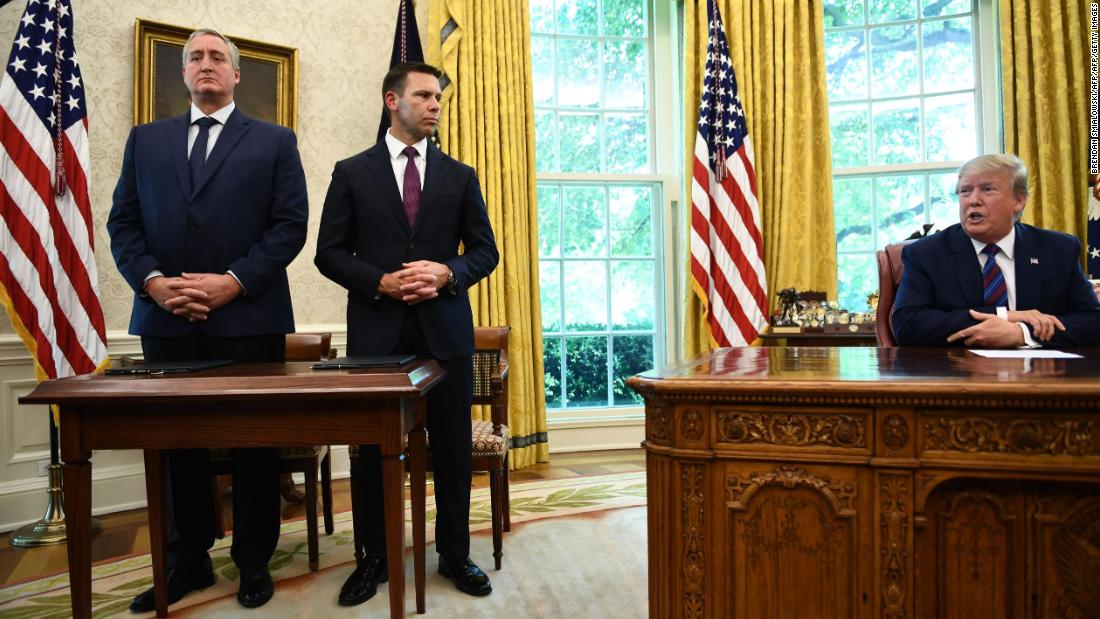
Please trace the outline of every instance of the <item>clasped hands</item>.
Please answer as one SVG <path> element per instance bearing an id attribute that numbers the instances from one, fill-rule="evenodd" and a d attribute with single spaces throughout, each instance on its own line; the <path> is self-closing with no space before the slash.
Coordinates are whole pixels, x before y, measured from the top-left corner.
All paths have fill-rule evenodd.
<path id="1" fill-rule="evenodd" d="M 209 313 L 229 303 L 242 292 L 241 286 L 235 277 L 229 274 L 199 273 L 182 273 L 180 277 L 157 276 L 146 281 L 146 293 L 162 308 L 177 316 L 185 317 L 191 322 L 206 320 Z"/>
<path id="2" fill-rule="evenodd" d="M 1025 342 L 1023 333 L 1017 323 L 1025 323 L 1031 327 L 1031 332 L 1034 339 L 1041 342 L 1050 340 L 1056 331 L 1066 331 L 1065 325 L 1055 316 L 1045 314 L 1036 310 L 1008 311 L 1006 319 L 998 318 L 995 314 L 991 314 L 970 310 L 970 316 L 979 321 L 977 324 L 958 331 L 947 337 L 948 343 L 963 340 L 967 346 L 983 348 L 1003 348 L 1023 346 Z"/>
<path id="3" fill-rule="evenodd" d="M 378 292 L 409 305 L 414 305 L 438 296 L 438 292 L 448 281 L 451 271 L 447 265 L 425 260 L 421 260 L 402 264 L 403 269 L 390 273 L 384 274 L 379 283 Z"/>

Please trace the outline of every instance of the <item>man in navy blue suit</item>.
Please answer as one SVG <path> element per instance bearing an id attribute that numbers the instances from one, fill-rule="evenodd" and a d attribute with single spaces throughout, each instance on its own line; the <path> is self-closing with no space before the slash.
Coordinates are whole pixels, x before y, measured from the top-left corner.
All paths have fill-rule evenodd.
<path id="1" fill-rule="evenodd" d="M 392 68 L 383 81 L 382 92 L 392 125 L 384 140 L 369 149 L 336 164 L 323 208 L 315 263 L 324 275 L 347 289 L 348 355 L 383 355 L 405 353 L 438 360 L 448 374 L 427 396 L 427 424 L 433 461 L 437 512 L 436 537 L 440 573 L 451 579 L 459 590 L 474 596 L 492 592 L 488 577 L 469 558 L 469 515 L 471 468 L 471 422 L 473 323 L 467 288 L 489 275 L 500 259 L 475 170 L 453 159 L 428 142 L 440 117 L 440 70 L 422 63 L 401 63 Z M 343 585 L 338 602 L 347 607 L 367 601 L 388 578 L 381 490 L 381 465 L 378 446 L 362 446 L 360 452 L 364 474 L 353 482 L 365 486 L 367 531 L 363 531 L 365 558 Z"/>
<path id="2" fill-rule="evenodd" d="M 129 333 L 139 335 L 147 362 L 229 359 L 238 362 L 282 362 L 285 354 L 285 334 L 295 330 L 286 268 L 304 246 L 308 213 L 305 179 L 293 131 L 246 117 L 234 106 L 233 93 L 240 76 L 237 46 L 216 31 L 203 29 L 193 32 L 183 50 L 183 79 L 193 101 L 188 114 L 136 127 L 130 132 L 108 222 L 112 252 L 118 269 L 135 292 Z M 278 449 L 233 449 L 234 534 L 231 555 L 240 570 L 239 602 L 246 607 L 260 607 L 273 596 L 273 584 L 267 568 L 279 535 Z M 167 457 L 175 533 L 169 556 L 168 602 L 173 603 L 190 591 L 210 586 L 215 578 L 208 553 L 215 535 L 207 450 L 175 450 Z M 155 609 L 151 588 L 135 597 L 129 608 L 137 613 Z"/>
<path id="3" fill-rule="evenodd" d="M 1087 347 L 1100 345 L 1100 304 L 1080 266 L 1080 242 L 1076 237 L 1019 223 L 1028 195 L 1027 169 L 1021 160 L 1011 155 L 985 155 L 968 161 L 960 168 L 957 189 L 960 205 L 960 223 L 906 246 L 903 252 L 903 274 L 893 308 L 893 330 L 899 345 L 928 346 L 957 345 L 978 348 L 1043 347 Z"/>

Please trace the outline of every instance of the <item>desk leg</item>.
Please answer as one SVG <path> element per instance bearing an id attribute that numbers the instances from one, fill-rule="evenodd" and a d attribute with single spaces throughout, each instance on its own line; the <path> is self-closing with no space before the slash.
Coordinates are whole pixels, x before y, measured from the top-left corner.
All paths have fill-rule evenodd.
<path id="1" fill-rule="evenodd" d="M 63 469 L 67 540 L 72 612 L 74 619 L 91 619 L 91 555 L 90 551 L 91 533 L 90 529 L 91 517 L 91 474 L 90 453 L 85 451 L 79 459 L 65 459 Z"/>
<path id="2" fill-rule="evenodd" d="M 386 536 L 386 550 L 388 566 L 391 618 L 400 618 L 404 616 L 405 571 L 404 566 L 404 513 L 404 464 L 402 455 L 382 457 L 384 517 Z"/>
<path id="3" fill-rule="evenodd" d="M 145 450 L 144 454 L 151 556 L 155 594 L 156 617 L 167 617 L 167 610 L 166 555 L 167 543 L 165 526 L 165 498 L 164 477 L 166 453 L 159 450 Z"/>
<path id="4" fill-rule="evenodd" d="M 422 397 L 417 403 L 418 408 L 417 425 L 409 435 L 409 443 L 411 475 L 410 483 L 411 489 L 414 560 L 414 575 L 416 595 L 416 608 L 418 614 L 425 614 L 425 528 L 426 516 L 425 509 L 426 487 L 426 445 L 424 423 L 425 401 Z"/>

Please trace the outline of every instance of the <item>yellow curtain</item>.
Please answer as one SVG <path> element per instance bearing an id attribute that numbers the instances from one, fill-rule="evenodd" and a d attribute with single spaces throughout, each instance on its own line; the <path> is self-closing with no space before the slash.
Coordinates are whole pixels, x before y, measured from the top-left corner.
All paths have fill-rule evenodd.
<path id="1" fill-rule="evenodd" d="M 754 147 L 770 308 L 779 289 L 820 290 L 835 298 L 837 289 L 831 170 L 822 4 L 803 0 L 718 0 L 740 93 Z M 685 43 L 685 179 L 689 195 L 698 109 L 707 45 L 707 0 L 686 0 L 684 13 Z M 685 354 L 692 358 L 713 348 L 702 303 L 689 287 L 685 305 Z M 690 282 L 690 257 L 686 276 Z"/>
<path id="2" fill-rule="evenodd" d="M 489 279 L 470 291 L 476 325 L 510 325 L 509 424 L 512 438 L 511 467 L 520 468 L 549 460 L 544 389 L 542 333 L 539 293 L 535 175 L 535 138 L 528 5 L 514 0 L 433 0 L 429 7 L 429 23 L 426 49 L 428 61 L 443 69 L 449 82 L 444 89 L 443 115 L 439 133 L 442 147 L 449 155 L 477 169 L 502 260 Z"/>
<path id="3" fill-rule="evenodd" d="M 1023 216 L 1024 221 L 1042 227 L 1063 231 L 1085 240 L 1087 228 L 1087 213 L 1081 191 L 1087 171 L 1087 114 L 1088 64 L 1087 2 L 1080 0 L 1000 0 L 1001 61 L 1005 151 L 1018 155 L 1028 165 L 1031 196 Z"/>

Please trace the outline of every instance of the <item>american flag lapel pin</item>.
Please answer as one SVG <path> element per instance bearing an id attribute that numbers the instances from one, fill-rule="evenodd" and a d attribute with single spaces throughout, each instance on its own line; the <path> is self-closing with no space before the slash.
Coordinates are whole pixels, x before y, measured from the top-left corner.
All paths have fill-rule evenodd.
<path id="1" fill-rule="evenodd" d="M 1039 264 L 1039 260 L 1036 258 L 1033 257 L 1029 259 L 1030 264 L 1036 265 Z"/>

